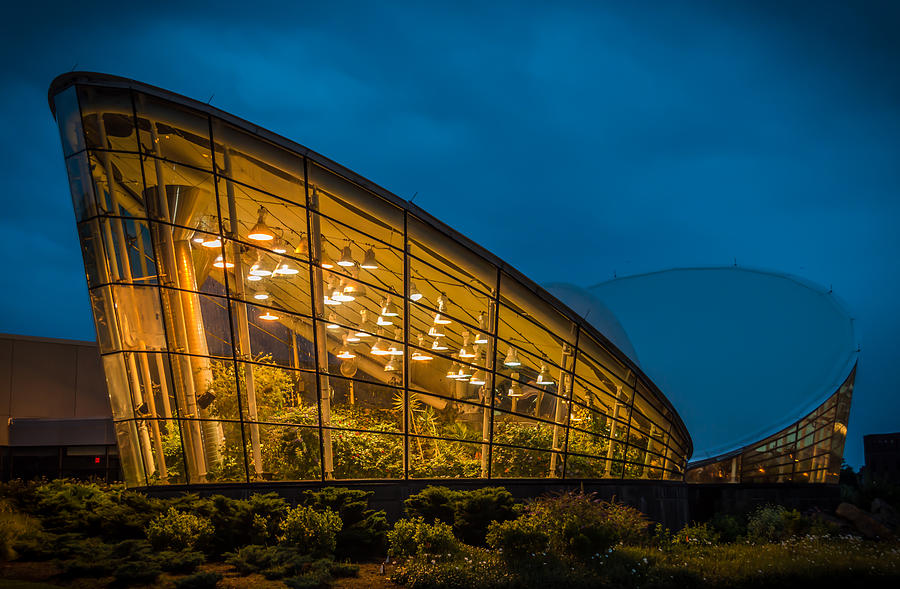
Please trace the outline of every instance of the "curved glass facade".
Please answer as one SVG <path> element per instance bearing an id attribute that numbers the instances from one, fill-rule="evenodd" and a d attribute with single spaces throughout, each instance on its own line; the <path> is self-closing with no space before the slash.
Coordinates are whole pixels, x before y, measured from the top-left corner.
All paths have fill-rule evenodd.
<path id="1" fill-rule="evenodd" d="M 686 473 L 686 482 L 694 483 L 838 483 L 856 370 L 855 366 L 850 374 L 836 392 L 809 414 L 782 430 L 755 443 L 731 453 L 691 464 Z"/>
<path id="2" fill-rule="evenodd" d="M 656 387 L 594 328 L 510 267 L 418 209 L 321 156 L 204 105 L 132 81 L 72 73 L 55 81 L 50 96 L 60 128 L 99 342 L 107 378 L 126 482 L 133 486 L 183 483 L 428 478 L 532 478 L 681 480 L 692 443 L 683 423 Z"/>

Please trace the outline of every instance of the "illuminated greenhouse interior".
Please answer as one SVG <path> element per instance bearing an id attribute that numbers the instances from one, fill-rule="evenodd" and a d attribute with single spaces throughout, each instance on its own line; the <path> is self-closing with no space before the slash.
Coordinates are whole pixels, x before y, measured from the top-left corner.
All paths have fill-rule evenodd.
<path id="1" fill-rule="evenodd" d="M 785 428 L 759 441 L 726 455 L 692 463 L 686 472 L 685 480 L 690 483 L 821 483 L 838 484 L 856 371 L 855 367 L 839 389 L 809 414 Z"/>
<path id="2" fill-rule="evenodd" d="M 137 82 L 93 74 L 66 74 L 53 83 L 50 100 L 60 128 L 92 304 L 126 482 L 130 486 L 220 482 L 315 481 L 334 479 L 530 478 L 682 480 L 692 442 L 680 418 L 655 385 L 593 327 L 505 263 L 410 204 L 307 149 L 215 109 Z"/>

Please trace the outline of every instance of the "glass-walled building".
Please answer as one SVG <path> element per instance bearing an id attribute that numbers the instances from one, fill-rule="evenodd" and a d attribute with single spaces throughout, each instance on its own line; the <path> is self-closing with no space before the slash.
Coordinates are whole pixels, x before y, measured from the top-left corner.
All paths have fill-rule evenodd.
<path id="1" fill-rule="evenodd" d="M 856 371 L 855 366 L 841 386 L 820 405 L 811 412 L 794 423 L 759 441 L 723 455 L 692 463 L 686 473 L 686 481 L 690 483 L 819 483 L 838 484 Z"/>
<path id="2" fill-rule="evenodd" d="M 50 102 L 59 124 L 122 465 L 127 483 L 133 486 L 215 482 L 300 481 L 339 479 L 528 478 L 681 480 L 693 445 L 681 419 L 656 386 L 595 328 L 508 265 L 418 208 L 320 155 L 209 106 L 134 81 L 102 75 L 73 73 L 59 77 L 50 88 Z"/>

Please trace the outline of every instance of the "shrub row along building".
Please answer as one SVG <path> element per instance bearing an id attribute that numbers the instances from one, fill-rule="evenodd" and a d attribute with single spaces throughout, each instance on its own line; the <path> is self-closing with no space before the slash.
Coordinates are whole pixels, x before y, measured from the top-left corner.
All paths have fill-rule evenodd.
<path id="1" fill-rule="evenodd" d="M 144 84 L 106 75 L 75 73 L 58 77 L 50 88 L 51 107 L 59 124 L 122 468 L 128 486 L 348 479 L 642 479 L 683 482 L 693 442 L 677 411 L 638 366 L 595 326 L 501 260 L 416 207 L 320 155 L 219 110 Z M 815 419 L 845 425 L 852 375 L 845 396 Z M 841 460 L 836 443 L 822 460 Z M 820 465 L 828 481 L 833 465 Z"/>

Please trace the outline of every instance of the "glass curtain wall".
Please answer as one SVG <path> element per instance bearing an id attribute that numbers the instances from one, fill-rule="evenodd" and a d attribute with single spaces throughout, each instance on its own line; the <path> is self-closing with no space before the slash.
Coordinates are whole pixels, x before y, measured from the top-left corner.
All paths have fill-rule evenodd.
<path id="1" fill-rule="evenodd" d="M 788 427 L 756 443 L 723 457 L 711 459 L 690 467 L 686 474 L 686 482 L 697 483 L 825 483 L 838 484 L 856 369 L 855 367 L 838 390 L 812 412 Z"/>
<path id="2" fill-rule="evenodd" d="M 681 480 L 690 447 L 688 435 L 659 392 L 592 331 L 514 276 L 423 215 L 396 204 L 318 162 L 204 112 L 133 89 L 79 83 L 56 94 L 55 101 L 101 352 L 104 359 L 125 479 L 132 486 L 184 483 L 356 479 L 450 478 L 611 478 Z"/>

